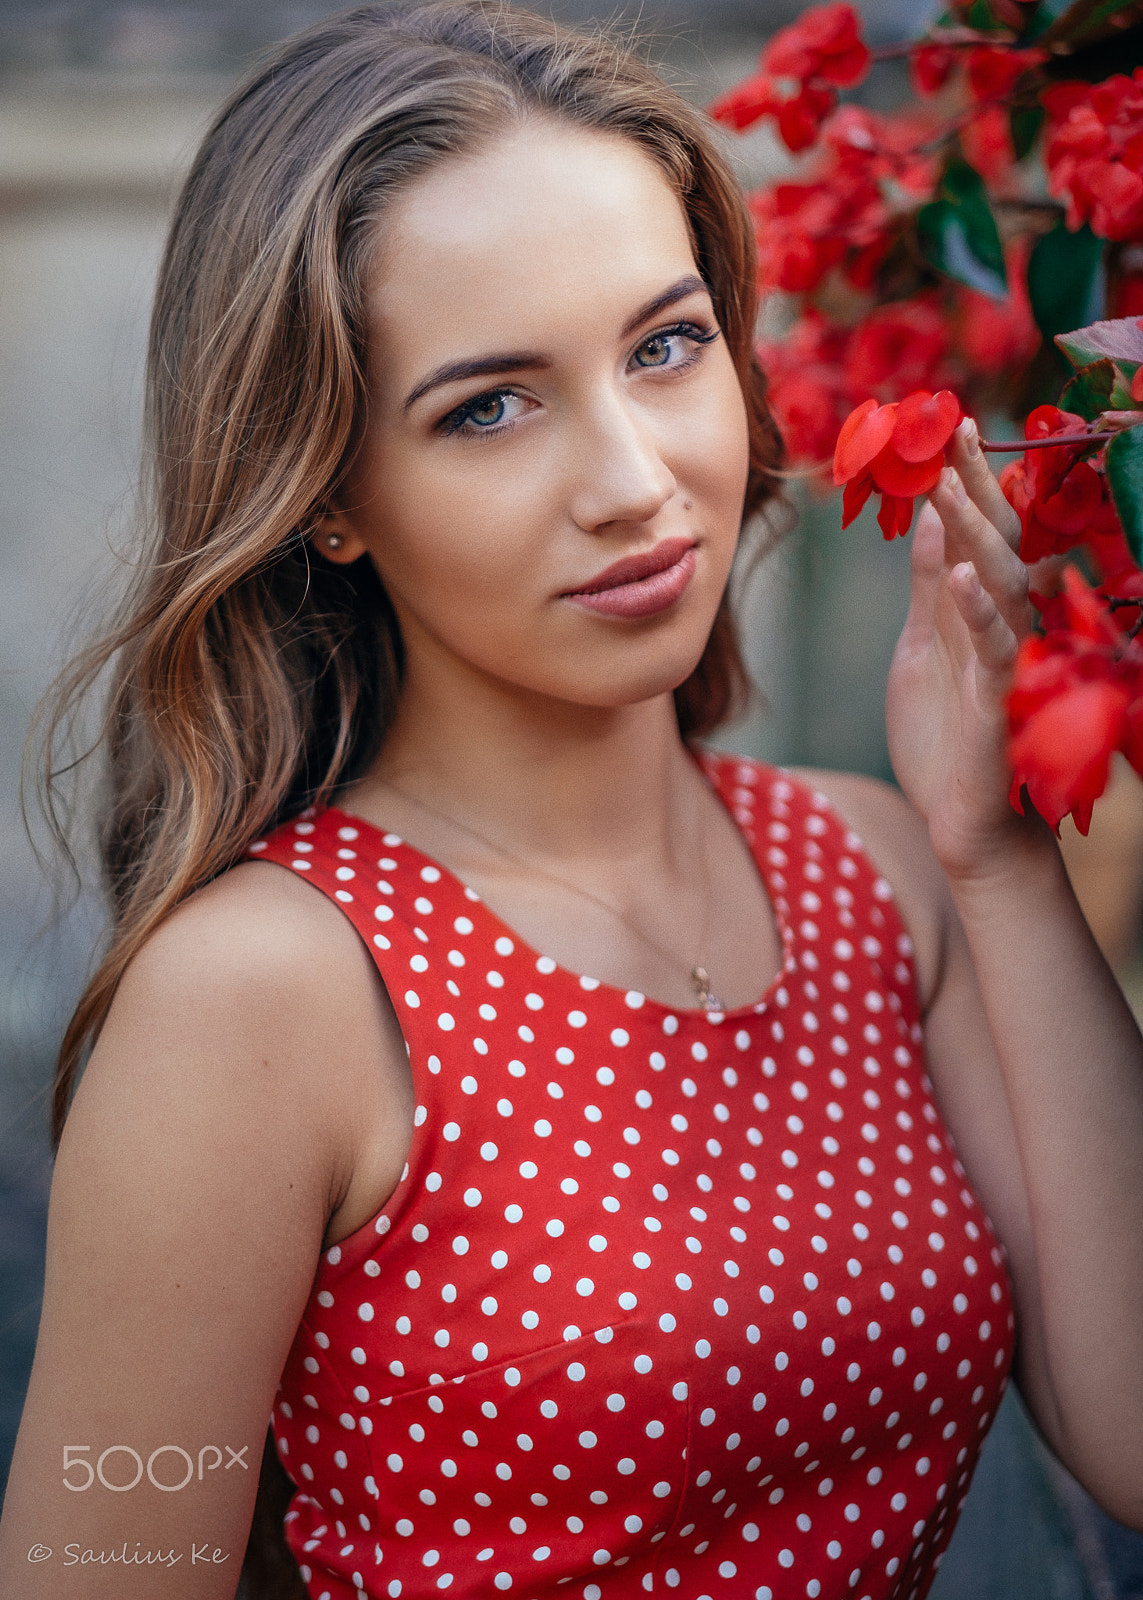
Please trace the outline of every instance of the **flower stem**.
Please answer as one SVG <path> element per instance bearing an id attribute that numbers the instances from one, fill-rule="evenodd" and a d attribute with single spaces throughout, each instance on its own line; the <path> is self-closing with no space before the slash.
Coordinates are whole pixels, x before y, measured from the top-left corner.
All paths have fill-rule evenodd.
<path id="1" fill-rule="evenodd" d="M 1062 434 L 1032 440 L 993 442 L 981 439 L 980 446 L 983 451 L 993 453 L 1012 453 L 1071 445 L 1085 445 L 1106 441 L 1115 437 L 1116 430 L 1109 431 Z"/>
<path id="2" fill-rule="evenodd" d="M 960 48 L 971 48 L 984 44 L 1014 47 L 1019 41 L 1014 33 L 994 33 L 984 34 L 974 29 L 960 28 L 943 30 L 933 29 L 918 39 L 899 41 L 871 47 L 870 54 L 873 61 L 884 61 L 906 57 L 923 45 L 933 45 L 955 49 Z"/>

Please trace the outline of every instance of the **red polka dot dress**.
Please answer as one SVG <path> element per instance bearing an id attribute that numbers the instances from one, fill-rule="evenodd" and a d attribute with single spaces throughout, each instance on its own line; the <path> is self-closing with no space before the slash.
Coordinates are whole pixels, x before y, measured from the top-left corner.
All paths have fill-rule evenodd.
<path id="1" fill-rule="evenodd" d="M 528 946 L 452 874 L 397 837 L 333 808 L 284 825 L 250 853 L 285 865 L 335 900 L 368 943 L 408 1044 L 417 1105 L 409 1161 L 389 1204 L 345 1241 L 323 1252 L 271 1418 L 280 1456 L 296 1487 L 285 1530 L 313 1600 L 404 1598 L 632 1600 L 650 1593 L 690 1600 L 901 1600 L 925 1594 L 964 1497 L 981 1441 L 1007 1380 L 1012 1344 L 1011 1296 L 1001 1252 L 935 1108 L 924 1066 L 910 946 L 887 885 L 824 798 L 776 769 L 708 755 L 703 768 L 749 842 L 775 908 L 785 949 L 782 971 L 759 1003 L 722 1014 L 679 1010 L 570 972 Z"/>

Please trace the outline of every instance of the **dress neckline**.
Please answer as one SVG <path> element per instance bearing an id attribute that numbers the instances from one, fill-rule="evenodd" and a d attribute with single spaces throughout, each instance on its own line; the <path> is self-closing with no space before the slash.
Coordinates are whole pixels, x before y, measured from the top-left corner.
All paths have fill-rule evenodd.
<path id="1" fill-rule="evenodd" d="M 400 848 L 409 852 L 419 863 L 431 867 L 470 902 L 488 922 L 492 939 L 507 937 L 526 960 L 546 963 L 549 975 L 559 974 L 567 982 L 591 994 L 601 994 L 629 1006 L 628 996 L 638 996 L 633 1009 L 651 1008 L 655 1014 L 715 1024 L 765 1013 L 775 993 L 796 968 L 794 930 L 782 908 L 780 895 L 760 851 L 750 841 L 706 765 L 697 760 L 701 772 L 736 828 L 762 883 L 779 936 L 782 958 L 779 969 L 758 1000 L 721 1011 L 708 1011 L 702 1007 L 675 1007 L 636 990 L 626 990 L 586 974 L 578 973 L 538 950 L 492 909 L 478 893 L 446 865 L 396 833 L 336 805 L 327 806 L 320 816 L 370 833 L 384 849 Z"/>

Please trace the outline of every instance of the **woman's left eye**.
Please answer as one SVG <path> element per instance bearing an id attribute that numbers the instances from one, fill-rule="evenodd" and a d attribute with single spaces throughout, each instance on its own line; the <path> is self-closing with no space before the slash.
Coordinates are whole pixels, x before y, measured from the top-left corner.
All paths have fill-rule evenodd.
<path id="1" fill-rule="evenodd" d="M 711 343 L 718 334 L 693 324 L 683 324 L 676 327 L 659 331 L 651 335 L 636 348 L 633 358 L 636 365 L 645 369 L 688 366 L 698 359 L 698 351 L 693 347 Z"/>

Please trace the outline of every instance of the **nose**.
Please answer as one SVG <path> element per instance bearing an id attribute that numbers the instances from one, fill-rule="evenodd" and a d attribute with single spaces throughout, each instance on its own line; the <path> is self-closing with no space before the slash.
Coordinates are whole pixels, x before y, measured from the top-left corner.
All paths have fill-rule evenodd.
<path id="1" fill-rule="evenodd" d="M 571 499 L 571 515 L 578 526 L 589 532 L 601 531 L 614 524 L 640 524 L 651 520 L 677 490 L 676 478 L 662 455 L 661 442 L 636 407 L 615 393 L 598 400 L 588 425 L 578 431 L 572 447 L 574 482 Z"/>

